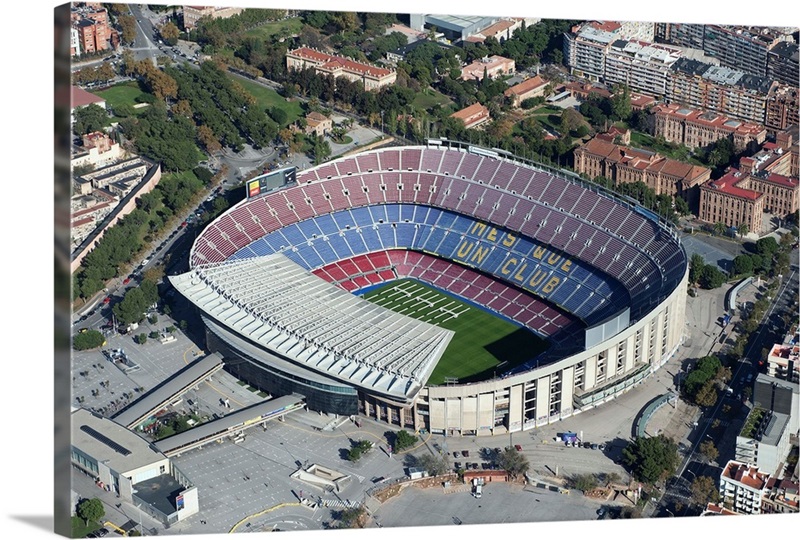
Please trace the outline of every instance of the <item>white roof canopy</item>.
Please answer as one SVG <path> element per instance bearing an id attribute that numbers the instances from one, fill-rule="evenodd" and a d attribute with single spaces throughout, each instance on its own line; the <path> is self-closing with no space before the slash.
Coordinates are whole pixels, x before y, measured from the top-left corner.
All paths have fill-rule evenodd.
<path id="1" fill-rule="evenodd" d="M 453 332 L 394 312 L 353 295 L 312 274 L 281 254 L 236 260 L 197 266 L 188 273 L 169 277 L 175 288 L 213 319 L 266 348 L 307 368 L 372 392 L 387 395 L 403 401 L 412 401 L 423 386 L 452 338 Z"/>

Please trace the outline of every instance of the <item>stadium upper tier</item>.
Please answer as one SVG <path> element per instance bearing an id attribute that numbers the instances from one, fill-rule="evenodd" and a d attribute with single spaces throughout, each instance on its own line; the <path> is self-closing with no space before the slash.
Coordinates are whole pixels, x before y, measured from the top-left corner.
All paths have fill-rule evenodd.
<path id="1" fill-rule="evenodd" d="M 309 369 L 401 402 L 413 400 L 424 385 L 454 334 L 450 331 L 404 316 L 350 294 L 309 272 L 279 253 L 268 256 L 200 265 L 184 274 L 169 277 L 174 287 L 207 315 L 255 343 Z"/>
<path id="2" fill-rule="evenodd" d="M 602 194 L 598 188 L 514 161 L 451 148 L 431 147 L 403 147 L 372 151 L 340 159 L 297 174 L 298 185 L 240 203 L 213 222 L 196 240 L 189 259 L 192 266 L 279 251 L 310 270 L 362 253 L 399 248 L 421 249 L 480 269 L 538 295 L 593 324 L 630 305 L 632 321 L 662 302 L 682 279 L 686 264 L 685 253 L 671 231 L 626 203 Z"/>

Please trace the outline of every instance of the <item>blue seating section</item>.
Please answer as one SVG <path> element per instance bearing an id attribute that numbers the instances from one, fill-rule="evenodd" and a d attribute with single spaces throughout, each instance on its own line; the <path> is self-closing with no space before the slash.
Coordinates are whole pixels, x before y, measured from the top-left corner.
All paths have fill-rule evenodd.
<path id="1" fill-rule="evenodd" d="M 235 253 L 230 259 L 280 252 L 307 269 L 312 270 L 339 260 L 386 249 L 405 248 L 429 253 L 476 268 L 543 298 L 582 318 L 598 315 L 598 307 L 608 306 L 604 312 L 629 300 L 628 294 L 622 286 L 614 280 L 606 277 L 577 259 L 568 257 L 528 238 L 483 223 L 467 216 L 436 208 L 399 204 L 389 204 L 345 210 L 289 225 L 266 235 Z"/>

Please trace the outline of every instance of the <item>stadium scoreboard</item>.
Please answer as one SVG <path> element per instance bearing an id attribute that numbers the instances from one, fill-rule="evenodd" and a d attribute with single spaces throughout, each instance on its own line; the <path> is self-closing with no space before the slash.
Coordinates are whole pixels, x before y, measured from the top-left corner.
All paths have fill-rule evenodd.
<path id="1" fill-rule="evenodd" d="M 279 169 L 256 177 L 247 181 L 246 185 L 247 197 L 249 199 L 279 188 L 296 183 L 296 167 L 290 167 Z"/>

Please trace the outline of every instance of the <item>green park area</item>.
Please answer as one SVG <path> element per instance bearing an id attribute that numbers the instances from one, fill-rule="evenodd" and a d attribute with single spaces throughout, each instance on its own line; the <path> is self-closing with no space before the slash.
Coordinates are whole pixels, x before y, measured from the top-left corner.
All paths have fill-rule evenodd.
<path id="1" fill-rule="evenodd" d="M 140 88 L 137 82 L 124 82 L 102 91 L 95 92 L 95 94 L 105 99 L 109 107 L 113 109 L 123 106 L 128 106 L 133 107 L 139 104 L 138 98 L 146 94 Z M 139 109 L 134 109 L 138 112 L 143 110 L 147 107 L 143 107 Z"/>
<path id="2" fill-rule="evenodd" d="M 299 101 L 288 101 L 274 90 L 243 77 L 231 74 L 231 77 L 237 82 L 256 99 L 260 107 L 267 109 L 277 107 L 284 110 L 287 114 L 289 125 L 304 115 L 303 110 Z"/>
<path id="3" fill-rule="evenodd" d="M 251 29 L 245 32 L 245 36 L 266 39 L 276 35 L 280 37 L 287 37 L 299 33 L 303 25 L 301 17 L 295 17 L 279 21 L 270 22 Z"/>

